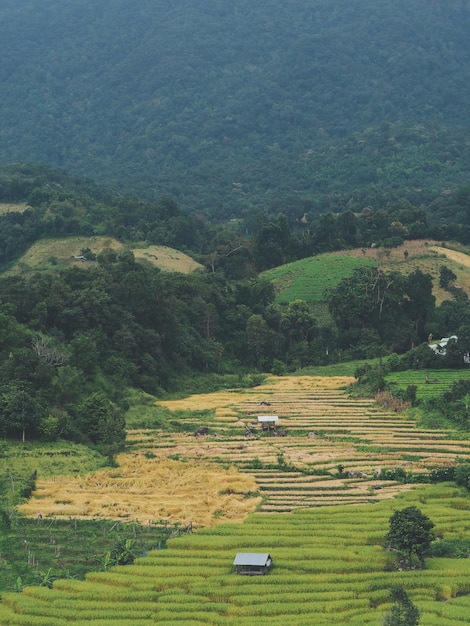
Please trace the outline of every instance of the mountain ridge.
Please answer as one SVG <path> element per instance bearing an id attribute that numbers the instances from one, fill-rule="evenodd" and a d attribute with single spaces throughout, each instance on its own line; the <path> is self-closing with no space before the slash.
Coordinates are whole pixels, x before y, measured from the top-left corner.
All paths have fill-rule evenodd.
<path id="1" fill-rule="evenodd" d="M 465 184 L 469 176 L 470 146 L 466 109 L 469 93 L 470 46 L 466 35 L 470 26 L 470 6 L 461 0 L 424 2 L 354 0 L 350 3 L 320 0 L 314 3 L 269 1 L 261 6 L 239 0 L 227 6 L 216 0 L 196 4 L 161 2 L 157 11 L 152 2 L 104 1 L 98 6 L 88 0 L 67 3 L 30 1 L 23 6 L 7 1 L 0 10 L 3 96 L 0 106 L 1 162 L 37 160 L 94 178 L 116 189 L 134 192 L 152 199 L 171 195 L 185 209 L 226 217 L 259 208 L 289 205 L 317 212 L 333 207 L 341 209 L 351 200 L 353 208 L 406 198 L 419 204 L 447 188 Z"/>

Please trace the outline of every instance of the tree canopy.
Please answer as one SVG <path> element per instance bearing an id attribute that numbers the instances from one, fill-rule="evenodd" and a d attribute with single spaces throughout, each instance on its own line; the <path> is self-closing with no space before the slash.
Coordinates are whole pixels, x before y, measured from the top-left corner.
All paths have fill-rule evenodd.
<path id="1" fill-rule="evenodd" d="M 339 208 L 357 212 L 368 206 L 382 207 L 405 197 L 419 206 L 446 189 L 468 184 L 469 160 L 467 103 L 469 99 L 470 13 L 468 3 L 456 0 L 433 0 L 431 11 L 427 0 L 361 0 L 346 4 L 343 0 L 290 1 L 270 0 L 260 3 L 236 0 L 222 6 L 219 0 L 168 2 L 116 0 L 57 2 L 2 0 L 0 11 L 0 41 L 2 97 L 0 102 L 1 162 L 37 161 L 92 176 L 122 192 L 132 191 L 155 201 L 162 195 L 174 197 L 183 208 L 225 218 L 250 212 L 253 207 L 272 206 L 300 220 L 305 212 L 322 213 Z M 343 224 L 343 237 L 353 243 L 355 232 L 351 212 Z M 462 194 L 458 211 L 465 212 L 465 198 Z M 401 235 L 404 225 L 396 222 L 394 232 Z"/>
<path id="2" fill-rule="evenodd" d="M 386 538 L 389 546 L 405 554 L 411 562 L 413 556 L 416 556 L 420 562 L 423 562 L 432 542 L 435 538 L 434 527 L 434 523 L 415 506 L 411 506 L 404 509 L 395 511 L 389 521 L 389 531 Z"/>

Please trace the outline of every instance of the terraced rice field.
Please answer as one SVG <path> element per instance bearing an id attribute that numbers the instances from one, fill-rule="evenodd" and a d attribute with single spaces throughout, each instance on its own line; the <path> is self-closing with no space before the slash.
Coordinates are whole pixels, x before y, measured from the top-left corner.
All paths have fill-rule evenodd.
<path id="1" fill-rule="evenodd" d="M 470 461 L 470 441 L 453 439 L 447 431 L 420 429 L 404 414 L 380 409 L 371 399 L 352 398 L 347 394 L 351 378 L 305 377 L 272 377 L 261 387 L 248 390 L 201 395 L 164 403 L 170 409 L 211 409 L 202 422 L 200 417 L 182 419 L 190 433 L 171 433 L 147 429 L 129 431 L 130 452 L 119 457 L 119 468 L 101 470 L 96 474 L 38 480 L 35 495 L 19 510 L 28 515 L 47 515 L 121 519 L 155 522 L 164 519 L 208 527 L 226 520 L 241 520 L 251 511 L 286 513 L 295 509 L 330 505 L 374 503 L 414 487 L 376 479 L 381 469 L 402 468 L 406 471 L 422 472 L 441 466 L 452 466 L 457 458 Z M 275 434 L 262 431 L 258 423 L 258 415 L 276 415 L 280 418 Z M 202 426 L 209 430 L 207 436 L 192 435 Z"/>
<path id="2" fill-rule="evenodd" d="M 459 380 L 470 378 L 470 368 L 462 370 L 451 370 L 447 369 L 430 371 L 422 370 L 409 370 L 390 374 L 385 378 L 388 382 L 395 386 L 395 389 L 405 390 L 408 385 L 416 385 L 416 397 L 420 400 L 424 400 L 436 397 L 450 390 L 451 386 Z"/>
<path id="3" fill-rule="evenodd" d="M 380 409 L 373 400 L 352 398 L 347 394 L 347 388 L 352 379 L 341 377 L 326 380 L 313 377 L 273 378 L 268 385 L 242 393 L 223 393 L 213 418 L 202 423 L 197 419 L 185 421 L 196 430 L 201 426 L 209 427 L 209 436 L 197 437 L 189 434 L 167 435 L 158 432 L 136 431 L 130 435 L 139 445 L 162 457 L 168 456 L 190 460 L 207 459 L 226 465 L 233 465 L 254 476 L 264 500 L 260 510 L 266 512 L 286 512 L 297 508 L 344 503 L 354 504 L 374 502 L 391 497 L 410 486 L 376 480 L 376 474 L 383 468 L 403 467 L 406 471 L 422 471 L 436 467 L 452 465 L 457 457 L 470 459 L 470 441 L 453 440 L 446 431 L 420 429 L 402 414 Z M 217 393 L 165 403 L 168 408 L 215 408 Z M 275 436 L 259 430 L 257 415 L 279 415 L 278 431 L 285 431 L 285 436 Z M 349 475 L 339 477 L 338 466 L 343 466 L 343 473 Z M 247 426 L 253 434 L 245 435 Z"/>
<path id="4" fill-rule="evenodd" d="M 322 507 L 285 514 L 251 514 L 243 524 L 225 523 L 210 529 L 201 529 L 190 535 L 170 540 L 168 549 L 149 553 L 130 566 L 118 566 L 109 571 L 89 574 L 86 581 L 66 580 L 55 581 L 53 590 L 43 587 L 27 587 L 22 594 L 6 593 L 0 608 L 0 623 L 4 626 L 64 626 L 69 623 L 78 626 L 141 626 L 181 624 L 187 626 L 251 626 L 268 623 L 272 626 L 309 626 L 381 624 L 390 606 L 390 587 L 401 584 L 421 613 L 420 626 L 446 626 L 470 623 L 470 571 L 467 559 L 429 558 L 423 571 L 385 571 L 393 555 L 382 546 L 392 511 L 419 502 L 420 509 L 434 521 L 437 533 L 449 540 L 467 536 L 470 530 L 469 499 L 461 490 L 446 484 L 422 487 L 399 496 L 398 500 L 385 500 L 375 505 Z M 274 562 L 274 568 L 265 576 L 240 576 L 233 571 L 233 559 L 238 552 L 269 552 Z"/>
<path id="5" fill-rule="evenodd" d="M 67 496 L 68 506 L 89 504 L 95 494 L 94 515 L 140 518 L 152 510 L 157 518 L 162 517 L 162 503 L 172 502 L 171 521 L 185 521 L 185 506 L 195 515 L 202 510 L 193 534 L 171 540 L 167 550 L 156 551 L 136 560 L 135 564 L 88 575 L 86 581 L 58 580 L 53 588 L 27 587 L 22 594 L 4 593 L 0 607 L 1 626 L 140 626 L 181 624 L 185 626 L 252 626 L 267 623 L 273 626 L 379 625 L 390 607 L 390 588 L 401 584 L 421 613 L 420 626 L 446 626 L 470 623 L 470 571 L 467 559 L 429 558 L 423 571 L 398 571 L 391 566 L 395 556 L 383 547 L 390 517 L 395 510 L 415 505 L 433 520 L 438 536 L 448 541 L 468 539 L 470 532 L 470 501 L 467 492 L 448 483 L 429 486 L 407 486 L 375 479 L 374 470 L 397 467 L 415 471 L 453 464 L 457 457 L 470 461 L 470 442 L 452 439 L 447 432 L 419 429 L 403 414 L 381 410 L 370 400 L 350 398 L 347 391 L 351 378 L 273 377 L 260 388 L 194 397 L 164 404 L 171 409 L 213 409 L 211 417 L 184 420 L 193 433 L 202 426 L 209 428 L 209 435 L 171 434 L 149 429 L 129 432 L 133 449 L 120 459 L 120 467 L 73 479 L 62 485 L 38 480 L 38 492 L 29 505 L 44 507 L 48 501 L 59 506 Z M 267 576 L 239 576 L 231 566 L 237 552 L 269 552 L 275 564 Z M 278 435 L 259 430 L 258 415 L 279 415 Z M 242 514 L 243 522 L 230 521 L 234 503 Z M 100 491 L 106 492 L 99 512 Z M 255 505 L 260 507 L 257 513 L 248 513 Z"/>

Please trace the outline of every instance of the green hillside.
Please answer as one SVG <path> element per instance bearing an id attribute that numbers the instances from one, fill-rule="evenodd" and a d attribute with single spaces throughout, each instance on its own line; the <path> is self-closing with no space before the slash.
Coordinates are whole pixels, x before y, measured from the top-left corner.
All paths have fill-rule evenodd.
<path id="1" fill-rule="evenodd" d="M 375 260 L 346 255 L 334 255 L 326 253 L 317 256 L 286 264 L 262 273 L 262 277 L 272 282 L 276 293 L 276 302 L 290 302 L 294 300 L 301 299 L 307 302 L 317 304 L 325 301 L 325 290 L 336 287 L 343 278 L 349 277 L 356 268 L 376 265 Z"/>
<path id="2" fill-rule="evenodd" d="M 467 184 L 470 171 L 468 104 L 470 93 L 470 6 L 458 0 L 387 0 L 305 0 L 252 2 L 240 0 L 228 3 L 212 0 L 169 2 L 117 0 L 57 2 L 3 0 L 0 9 L 0 41 L 2 97 L 0 103 L 0 162 L 33 161 L 63 167 L 71 172 L 89 175 L 122 191 L 132 190 L 151 199 L 171 195 L 185 208 L 228 217 L 260 207 L 276 207 L 302 215 L 304 211 L 379 206 L 407 197 L 418 205 L 446 189 Z"/>
<path id="3" fill-rule="evenodd" d="M 299 299 L 309 303 L 315 311 L 322 312 L 321 305 L 325 303 L 327 290 L 336 287 L 342 279 L 350 276 L 356 268 L 362 267 L 379 266 L 385 271 L 397 271 L 403 274 L 409 274 L 417 269 L 431 276 L 433 283 L 433 294 L 438 304 L 450 299 L 450 293 L 439 286 L 440 267 L 445 266 L 452 270 L 456 277 L 456 282 L 464 293 L 470 293 L 470 275 L 468 269 L 470 265 L 470 258 L 467 247 L 451 244 L 444 245 L 440 242 L 418 240 L 407 242 L 393 249 L 377 248 L 345 250 L 337 253 L 325 253 L 283 265 L 263 272 L 260 276 L 272 282 L 276 295 L 275 302 L 280 304 Z"/>

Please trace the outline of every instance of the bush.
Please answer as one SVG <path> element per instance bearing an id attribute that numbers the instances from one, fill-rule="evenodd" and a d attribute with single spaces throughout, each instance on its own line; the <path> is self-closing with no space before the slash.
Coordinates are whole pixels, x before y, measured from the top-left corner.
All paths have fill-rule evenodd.
<path id="1" fill-rule="evenodd" d="M 458 539 L 452 540 L 443 540 L 435 542 L 431 547 L 429 556 L 441 558 L 469 558 L 470 554 L 470 540 Z"/>
<path id="2" fill-rule="evenodd" d="M 375 395 L 375 401 L 383 408 L 387 410 L 393 410 L 399 412 L 407 409 L 411 407 L 411 403 L 402 398 L 397 394 L 393 394 L 388 391 L 382 391 Z"/>
<path id="3" fill-rule="evenodd" d="M 41 419 L 39 425 L 39 429 L 42 440 L 48 442 L 56 441 L 58 437 L 59 431 L 59 418 L 50 415 Z"/>
<path id="4" fill-rule="evenodd" d="M 454 475 L 455 481 L 457 485 L 465 487 L 466 489 L 470 489 L 470 464 L 463 464 L 456 467 Z"/>
<path id="5" fill-rule="evenodd" d="M 383 621 L 384 626 L 418 626 L 420 614 L 416 606 L 412 603 L 402 586 L 391 588 L 390 597 L 394 604 L 386 616 L 384 622 Z"/>
<path id="6" fill-rule="evenodd" d="M 273 364 L 271 369 L 271 373 L 277 376 L 282 376 L 286 374 L 287 372 L 287 368 L 284 362 L 283 362 L 278 359 L 274 359 Z"/>

